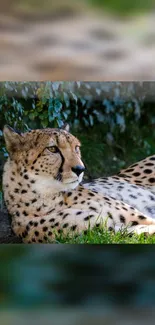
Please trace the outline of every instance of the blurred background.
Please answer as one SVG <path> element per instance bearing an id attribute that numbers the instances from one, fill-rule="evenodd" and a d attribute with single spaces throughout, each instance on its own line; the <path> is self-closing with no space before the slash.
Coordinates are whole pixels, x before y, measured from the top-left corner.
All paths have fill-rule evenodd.
<path id="1" fill-rule="evenodd" d="M 94 81 L 135 80 L 154 80 L 155 68 L 155 6 L 153 0 L 144 1 L 124 0 L 59 0 L 55 1 L 25 0 L 7 0 L 0 3 L 0 80 L 21 80 L 25 81 L 36 80 L 90 80 Z"/>
<path id="2" fill-rule="evenodd" d="M 5 325 L 16 325 L 52 323 L 57 324 L 75 325 L 88 324 L 120 324 L 124 325 L 137 324 L 153 324 L 154 320 L 155 289 L 155 268 L 154 247 L 146 245 L 137 246 L 109 245 L 105 246 L 93 245 L 87 245 L 80 247 L 80 245 L 8 245 L 0 245 L 0 304 L 1 308 L 0 322 Z M 9 81 L 0 83 L 0 153 L 1 171 L 7 155 L 3 138 L 3 128 L 6 123 L 19 130 L 25 131 L 31 128 L 54 127 L 61 127 L 64 122 L 68 122 L 71 127 L 71 132 L 79 137 L 82 143 L 82 153 L 88 169 L 85 178 L 95 177 L 113 174 L 129 164 L 155 153 L 155 82 L 50 82 L 14 82 Z M 17 239 L 11 234 L 10 221 L 5 210 L 1 188 L 0 231 L 0 242 L 4 242 L 18 243 Z"/>

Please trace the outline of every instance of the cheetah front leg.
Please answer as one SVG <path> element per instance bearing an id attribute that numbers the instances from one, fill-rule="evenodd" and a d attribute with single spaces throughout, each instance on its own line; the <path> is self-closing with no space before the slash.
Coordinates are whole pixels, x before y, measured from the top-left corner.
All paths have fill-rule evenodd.
<path id="1" fill-rule="evenodd" d="M 149 235 L 155 235 L 155 225 L 139 225 L 135 226 L 127 227 L 127 233 L 130 234 L 134 234 L 134 233 L 138 235 L 142 234 Z"/>

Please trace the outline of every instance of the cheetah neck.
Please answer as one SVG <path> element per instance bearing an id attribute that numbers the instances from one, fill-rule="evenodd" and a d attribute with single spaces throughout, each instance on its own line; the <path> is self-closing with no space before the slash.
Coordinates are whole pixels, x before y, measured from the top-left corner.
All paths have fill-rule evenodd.
<path id="1" fill-rule="evenodd" d="M 8 210 L 10 214 L 14 214 L 18 211 L 26 216 L 31 215 L 39 216 L 46 214 L 53 209 L 54 210 L 59 211 L 59 210 L 64 202 L 64 193 L 58 190 L 58 186 L 53 187 L 51 180 L 40 179 L 40 181 L 30 173 L 24 173 L 22 166 L 20 169 L 13 163 L 8 160 L 4 167 L 3 180 L 4 198 L 7 205 Z"/>

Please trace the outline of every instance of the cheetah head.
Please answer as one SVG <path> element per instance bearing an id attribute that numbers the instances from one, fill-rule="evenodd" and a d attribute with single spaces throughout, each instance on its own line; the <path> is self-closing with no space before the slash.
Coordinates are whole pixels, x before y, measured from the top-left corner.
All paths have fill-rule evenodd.
<path id="1" fill-rule="evenodd" d="M 8 126 L 4 126 L 4 136 L 6 145 L 9 155 L 9 163 L 15 165 L 17 171 L 23 179 L 31 179 L 35 180 L 37 188 L 46 187 L 60 191 L 65 191 L 74 189 L 81 183 L 83 176 L 85 167 L 81 159 L 80 144 L 79 140 L 67 131 L 62 129 L 39 129 L 24 133 L 20 133 L 16 131 Z"/>

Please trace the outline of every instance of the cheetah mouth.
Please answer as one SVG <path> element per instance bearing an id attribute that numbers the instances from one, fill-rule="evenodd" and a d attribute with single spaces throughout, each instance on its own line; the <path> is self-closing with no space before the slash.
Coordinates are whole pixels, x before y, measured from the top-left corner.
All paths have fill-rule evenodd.
<path id="1" fill-rule="evenodd" d="M 79 181 L 77 180 L 70 182 L 66 182 L 63 184 L 67 185 L 77 183 L 79 183 Z"/>

